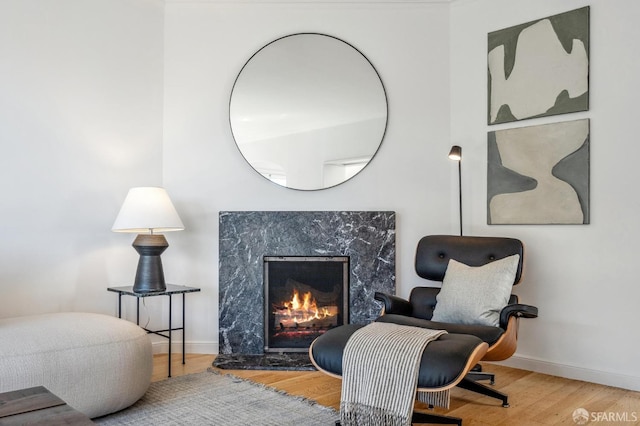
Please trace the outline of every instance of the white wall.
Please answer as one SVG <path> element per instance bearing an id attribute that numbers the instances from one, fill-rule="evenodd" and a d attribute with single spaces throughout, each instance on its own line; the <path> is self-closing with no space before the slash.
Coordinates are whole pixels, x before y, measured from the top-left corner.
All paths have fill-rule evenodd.
<path id="1" fill-rule="evenodd" d="M 400 4 L 274 3 L 266 4 L 222 2 L 169 2 L 166 6 L 165 29 L 165 88 L 164 183 L 172 195 L 187 229 L 170 236 L 172 259 L 163 258 L 166 271 L 176 275 L 181 282 L 202 287 L 202 294 L 192 295 L 187 320 L 191 325 L 191 350 L 217 350 L 218 254 L 218 212 L 222 210 L 393 210 L 397 212 L 397 279 L 402 293 L 407 294 L 415 275 L 412 264 L 415 245 L 423 234 L 439 232 L 455 232 L 457 220 L 451 218 L 456 206 L 450 196 L 456 167 L 446 158 L 450 147 L 449 128 L 449 86 L 448 5 Z M 376 67 L 386 88 L 389 104 L 389 124 L 384 142 L 370 165 L 345 184 L 324 191 L 294 191 L 277 186 L 258 175 L 245 161 L 235 145 L 229 125 L 229 97 L 236 75 L 254 52 L 276 38 L 298 32 L 320 32 L 338 37 L 357 47 Z"/>
<path id="2" fill-rule="evenodd" d="M 508 235 L 520 238 L 526 243 L 527 257 L 525 281 L 517 292 L 523 300 L 540 307 L 539 319 L 522 321 L 518 352 L 509 364 L 544 372 L 636 389 L 640 389 L 640 366 L 636 360 L 640 351 L 639 311 L 640 289 L 635 268 L 639 230 L 637 215 L 640 203 L 636 186 L 640 179 L 640 170 L 637 165 L 640 147 L 637 142 L 637 98 L 640 91 L 640 61 L 635 53 L 635 42 L 640 40 L 640 28 L 634 20 L 640 15 L 640 3 L 634 0 L 605 1 L 549 0 L 460 0 L 451 4 L 451 142 L 462 145 L 464 154 L 463 177 L 467 233 L 482 235 Z M 591 224 L 576 226 L 486 226 L 486 188 L 487 132 L 492 130 L 570 120 L 589 117 L 591 128 Z M 586 6 L 591 5 L 590 68 L 590 110 L 584 112 L 487 127 L 487 33 L 521 23 Z"/>
<path id="3" fill-rule="evenodd" d="M 540 307 L 540 318 L 521 322 L 520 349 L 511 364 L 640 390 L 638 308 L 640 294 L 633 268 L 638 226 L 635 216 L 640 204 L 634 185 L 640 172 L 632 163 L 638 155 L 634 127 L 640 63 L 632 49 L 640 31 L 634 20 L 640 10 L 636 1 L 462 0 L 449 4 L 391 3 L 249 3 L 160 0 L 5 0 L 0 3 L 0 143 L 3 149 L 0 171 L 0 316 L 70 310 L 115 313 L 116 297 L 104 288 L 131 282 L 137 257 L 130 245 L 133 236 L 110 233 L 110 228 L 129 186 L 165 184 L 188 230 L 167 235 L 171 246 L 163 256 L 167 281 L 201 287 L 204 291 L 187 296 L 189 351 L 213 352 L 217 348 L 218 212 L 222 210 L 389 210 L 397 211 L 397 291 L 404 296 L 420 281 L 413 272 L 413 252 L 419 238 L 428 233 L 457 233 L 457 170 L 445 156 L 453 143 L 464 146 L 465 233 L 480 235 L 508 235 L 522 238 L 527 244 L 526 278 L 518 292 L 523 300 Z M 586 5 L 591 5 L 591 110 L 566 117 L 591 119 L 591 224 L 586 226 L 486 226 L 486 131 L 510 126 L 486 126 L 486 37 L 488 32 Z M 315 31 L 335 35 L 357 46 L 377 67 L 389 96 L 389 128 L 379 153 L 363 172 L 343 185 L 324 191 L 303 192 L 284 189 L 262 178 L 248 166 L 233 143 L 228 120 L 228 100 L 235 76 L 250 55 L 269 41 L 286 34 Z M 149 299 L 154 323 L 168 313 Z M 522 125 L 565 120 L 565 116 L 525 121 Z"/>
<path id="4" fill-rule="evenodd" d="M 638 227 L 633 217 L 639 202 L 631 186 L 638 171 L 615 157 L 619 148 L 632 149 L 623 161 L 630 162 L 635 150 L 626 140 L 632 136 L 632 93 L 637 93 L 638 60 L 625 49 L 629 40 L 638 40 L 637 28 L 630 20 L 639 5 L 629 0 L 604 7 L 604 0 L 592 2 L 591 75 L 591 110 L 571 118 L 591 117 L 591 226 L 486 226 L 486 42 L 487 32 L 583 6 L 586 2 L 460 0 L 450 6 L 441 4 L 324 4 L 252 4 L 168 2 L 166 9 L 165 56 L 165 185 L 176 195 L 189 229 L 172 246 L 176 253 L 172 266 L 191 284 L 201 285 L 205 290 L 194 306 L 194 344 L 208 349 L 217 338 L 217 212 L 221 210 L 311 210 L 388 209 L 398 211 L 398 292 L 406 297 L 411 287 L 421 282 L 413 273 L 413 254 L 416 242 L 425 233 L 456 233 L 456 167 L 445 158 L 451 144 L 464 146 L 465 234 L 508 235 L 524 239 L 528 248 L 526 280 L 518 290 L 522 300 L 540 306 L 541 318 L 522 322 L 520 348 L 511 365 L 640 390 L 640 368 L 634 360 L 639 348 L 635 302 L 639 294 L 630 266 Z M 250 55 L 271 40 L 290 33 L 315 31 L 338 36 L 358 47 L 378 69 L 389 95 L 390 113 L 389 127 L 383 146 L 370 166 L 352 180 L 328 191 L 304 192 L 287 190 L 267 182 L 249 168 L 233 144 L 228 123 L 228 98 L 235 75 Z M 540 123 L 564 119 L 558 117 L 528 121 Z"/>
<path id="5" fill-rule="evenodd" d="M 0 216 L 0 317 L 56 311 L 86 311 L 115 313 L 117 297 L 105 289 L 111 285 L 125 285 L 133 279 L 137 256 L 130 246 L 133 236 L 111 233 L 111 227 L 129 186 L 161 184 L 162 163 L 163 5 L 162 0 L 3 0 L 0 4 L 0 191 L 2 197 Z"/>

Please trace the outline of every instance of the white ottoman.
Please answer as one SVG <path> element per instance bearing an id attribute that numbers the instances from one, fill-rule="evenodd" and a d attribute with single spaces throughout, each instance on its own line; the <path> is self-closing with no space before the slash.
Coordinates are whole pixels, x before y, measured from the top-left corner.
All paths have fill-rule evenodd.
<path id="1" fill-rule="evenodd" d="M 152 347 L 148 334 L 141 328 L 130 322 L 106 315 L 89 313 L 57 313 L 0 319 L 0 392 L 10 391 L 42 385 L 77 410 L 92 418 L 115 412 L 131 405 L 145 393 L 150 383 L 152 371 Z"/>

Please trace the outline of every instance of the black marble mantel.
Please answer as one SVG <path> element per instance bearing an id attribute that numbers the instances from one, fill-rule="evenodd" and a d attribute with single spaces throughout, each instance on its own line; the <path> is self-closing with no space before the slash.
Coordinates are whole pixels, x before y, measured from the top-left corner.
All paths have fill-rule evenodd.
<path id="1" fill-rule="evenodd" d="M 264 350 L 264 327 L 263 256 L 350 256 L 350 323 L 365 324 L 380 316 L 381 306 L 373 297 L 376 291 L 395 294 L 395 212 L 385 211 L 224 211 L 219 213 L 219 353 L 224 354 L 262 354 Z"/>

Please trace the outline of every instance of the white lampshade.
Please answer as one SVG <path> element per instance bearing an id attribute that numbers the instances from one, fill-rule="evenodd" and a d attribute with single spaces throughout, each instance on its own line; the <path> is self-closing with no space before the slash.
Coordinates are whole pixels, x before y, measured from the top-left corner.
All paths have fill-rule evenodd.
<path id="1" fill-rule="evenodd" d="M 136 188 L 131 188 L 128 193 L 112 228 L 113 232 L 142 233 L 158 233 L 183 230 L 184 226 L 165 189 L 157 187 L 138 187 Z"/>

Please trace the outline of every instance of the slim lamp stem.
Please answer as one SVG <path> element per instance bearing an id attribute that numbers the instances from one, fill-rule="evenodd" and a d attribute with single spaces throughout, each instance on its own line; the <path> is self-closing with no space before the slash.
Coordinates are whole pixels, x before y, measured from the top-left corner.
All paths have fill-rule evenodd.
<path id="1" fill-rule="evenodd" d="M 458 165 L 459 185 L 459 209 L 460 229 L 460 236 L 464 235 L 463 234 L 463 229 L 462 208 L 462 194 L 461 173 L 461 161 L 458 161 Z"/>
<path id="2" fill-rule="evenodd" d="M 464 235 L 463 234 L 463 228 L 462 205 L 462 191 L 461 170 L 462 152 L 462 148 L 457 145 L 453 145 L 449 153 L 449 159 L 453 160 L 458 162 L 458 171 L 459 193 L 459 210 L 460 232 L 460 236 Z"/>

